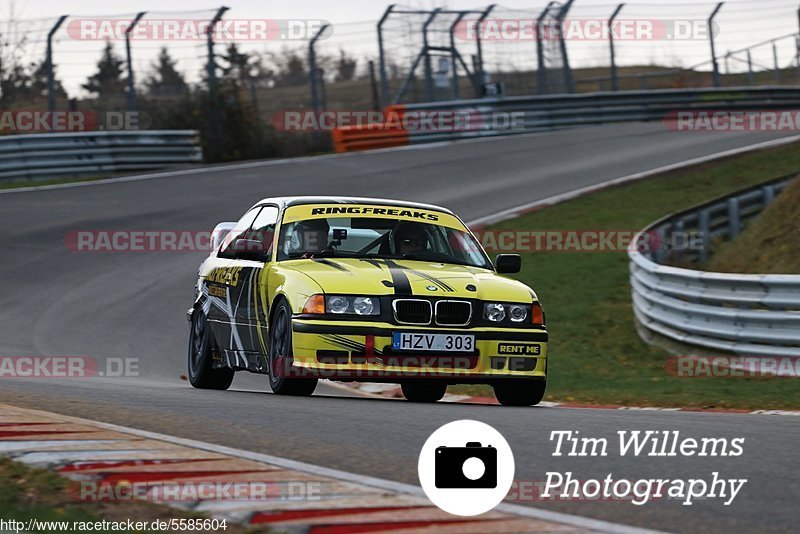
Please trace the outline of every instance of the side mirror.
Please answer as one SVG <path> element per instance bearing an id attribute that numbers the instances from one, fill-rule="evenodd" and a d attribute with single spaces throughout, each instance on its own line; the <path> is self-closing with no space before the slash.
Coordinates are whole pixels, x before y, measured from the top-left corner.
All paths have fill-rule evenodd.
<path id="1" fill-rule="evenodd" d="M 264 244 L 260 241 L 241 238 L 240 239 L 236 239 L 228 250 L 234 259 L 250 261 L 264 262 L 269 261 L 269 252 L 264 250 Z"/>
<path id="2" fill-rule="evenodd" d="M 521 272 L 521 256 L 517 254 L 500 254 L 496 256 L 495 263 L 496 270 L 500 274 L 515 274 Z"/>
<path id="3" fill-rule="evenodd" d="M 223 222 L 216 225 L 211 234 L 210 247 L 212 252 L 218 249 L 230 232 L 238 224 L 234 222 Z"/>

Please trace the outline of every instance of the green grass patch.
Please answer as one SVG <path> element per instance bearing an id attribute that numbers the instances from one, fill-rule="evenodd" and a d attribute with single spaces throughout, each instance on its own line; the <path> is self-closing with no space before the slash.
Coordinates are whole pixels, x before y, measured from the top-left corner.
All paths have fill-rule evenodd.
<path id="1" fill-rule="evenodd" d="M 669 375 L 665 370 L 668 353 L 641 340 L 636 331 L 631 303 L 628 257 L 625 252 L 539 252 L 523 254 L 523 271 L 516 277 L 536 290 L 546 310 L 550 336 L 548 400 L 609 404 L 730 408 L 797 408 L 800 404 L 800 380 L 785 378 L 680 378 Z M 492 226 L 491 230 L 631 230 L 640 229 L 670 213 L 764 181 L 795 173 L 800 167 L 800 153 L 797 143 L 671 173 L 595 193 Z M 455 393 L 491 395 L 491 389 L 483 386 L 458 386 L 450 389 Z M 692 353 L 703 354 L 702 348 Z"/>
<path id="2" fill-rule="evenodd" d="M 797 236 L 800 232 L 800 179 L 796 179 L 734 240 L 723 243 L 714 251 L 706 267 L 709 271 L 760 274 L 800 274 L 800 240 Z"/>

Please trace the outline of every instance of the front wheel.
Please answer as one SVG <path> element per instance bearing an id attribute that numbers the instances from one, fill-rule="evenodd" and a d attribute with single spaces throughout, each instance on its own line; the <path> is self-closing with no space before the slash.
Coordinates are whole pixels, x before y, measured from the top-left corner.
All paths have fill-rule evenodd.
<path id="1" fill-rule="evenodd" d="M 191 328 L 189 337 L 188 360 L 188 368 L 189 380 L 192 386 L 199 389 L 228 390 L 234 378 L 234 371 L 228 368 L 213 368 L 213 352 L 214 346 L 213 335 L 208 326 L 206 317 L 202 310 L 198 308 L 192 316 Z"/>
<path id="2" fill-rule="evenodd" d="M 318 382 L 317 378 L 303 378 L 291 377 L 293 356 L 292 341 L 291 311 L 288 304 L 284 299 L 277 304 L 273 317 L 269 334 L 269 366 L 268 373 L 270 386 L 273 392 L 278 395 L 309 396 L 313 394 Z"/>
<path id="3" fill-rule="evenodd" d="M 546 380 L 508 380 L 493 384 L 493 388 L 497 399 L 501 405 L 510 406 L 530 406 L 538 404 L 543 400 L 546 389 Z"/>
<path id="4" fill-rule="evenodd" d="M 417 381 L 406 381 L 401 384 L 401 389 L 404 397 L 409 401 L 423 403 L 431 403 L 436 402 L 442 399 L 446 392 L 447 385 L 441 382 L 426 380 L 421 380 Z"/>

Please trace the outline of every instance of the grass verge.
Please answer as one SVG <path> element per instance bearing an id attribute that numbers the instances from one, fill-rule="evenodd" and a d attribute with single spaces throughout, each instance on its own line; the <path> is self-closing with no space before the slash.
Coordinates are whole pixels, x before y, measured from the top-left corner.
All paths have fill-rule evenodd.
<path id="1" fill-rule="evenodd" d="M 523 254 L 523 270 L 517 278 L 535 288 L 546 309 L 551 342 L 547 401 L 708 408 L 785 409 L 800 407 L 800 380 L 785 378 L 680 378 L 669 375 L 664 368 L 668 353 L 641 340 L 636 331 L 631 305 L 628 260 L 626 252 L 540 252 Z M 636 230 L 674 211 L 768 180 L 791 174 L 800 169 L 800 151 L 797 143 L 696 167 L 601 191 L 492 226 L 490 230 Z M 456 386 L 450 392 L 489 396 L 492 390 L 483 386 Z"/>
<path id="2" fill-rule="evenodd" d="M 713 253 L 706 267 L 710 271 L 740 273 L 763 274 L 800 274 L 800 241 L 796 238 L 800 230 L 800 179 L 795 179 L 759 216 L 752 221 L 738 237 L 731 241 L 722 243 Z"/>
<path id="3" fill-rule="evenodd" d="M 129 520 L 151 524 L 155 520 L 202 518 L 207 516 L 187 512 L 148 502 L 138 501 L 112 502 L 79 502 L 68 490 L 69 480 L 45 469 L 32 468 L 5 458 L 0 458 L 0 517 L 7 521 L 12 519 L 26 523 L 31 519 L 38 520 L 40 528 L 35 532 L 75 532 L 74 523 L 96 523 L 104 520 L 112 522 L 124 522 Z M 227 521 L 225 533 L 266 532 L 266 530 L 247 529 Z M 96 532 L 107 532 L 112 530 L 92 529 Z M 58 529 L 57 523 L 67 527 Z"/>

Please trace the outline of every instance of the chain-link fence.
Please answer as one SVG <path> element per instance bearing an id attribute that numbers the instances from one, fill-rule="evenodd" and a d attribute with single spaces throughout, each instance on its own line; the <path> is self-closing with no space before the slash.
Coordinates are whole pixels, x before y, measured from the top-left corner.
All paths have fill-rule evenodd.
<path id="1" fill-rule="evenodd" d="M 378 20 L 338 23 L 308 18 L 293 20 L 239 19 L 234 10 L 159 11 L 17 20 L 12 15 L 0 23 L 0 110 L 70 110 L 94 114 L 94 127 L 125 128 L 200 129 L 206 154 L 213 160 L 289 155 L 327 149 L 324 137 L 301 133 L 286 136 L 286 112 L 293 110 L 373 110 L 394 104 L 495 96 L 642 89 L 800 83 L 797 0 L 730 0 L 722 5 L 715 2 L 673 2 L 631 1 L 624 4 L 563 0 L 522 9 L 490 4 L 466 10 L 448 8 L 445 1 L 439 9 L 395 5 Z M 2 124 L 0 132 L 25 130 L 18 124 Z M 319 129 L 317 123 L 295 129 L 303 132 Z"/>

